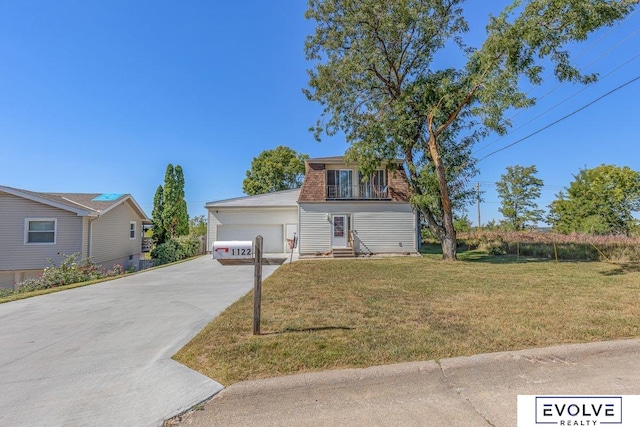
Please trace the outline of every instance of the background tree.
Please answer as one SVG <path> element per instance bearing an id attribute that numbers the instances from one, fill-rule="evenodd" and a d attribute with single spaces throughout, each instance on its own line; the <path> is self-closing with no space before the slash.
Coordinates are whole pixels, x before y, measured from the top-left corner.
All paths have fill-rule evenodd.
<path id="1" fill-rule="evenodd" d="M 594 75 L 583 76 L 572 64 L 564 45 L 586 39 L 590 32 L 603 25 L 609 25 L 627 15 L 635 7 L 632 0 L 584 0 L 580 1 L 550 0 L 517 1 L 496 17 L 491 17 L 486 28 L 487 36 L 482 46 L 475 50 L 464 45 L 461 38 L 468 26 L 462 15 L 461 0 L 310 0 L 306 16 L 316 22 L 315 33 L 308 37 L 305 47 L 307 58 L 316 64 L 310 72 L 308 98 L 324 106 L 323 113 L 315 128 L 317 138 L 323 131 L 330 135 L 342 130 L 351 146 L 346 155 L 366 172 L 376 169 L 382 162 L 402 158 L 415 205 L 441 244 L 444 259 L 456 260 L 456 233 L 454 225 L 454 201 L 458 183 L 465 181 L 463 172 L 475 165 L 467 150 L 478 138 L 491 132 L 504 134 L 510 123 L 503 115 L 510 108 L 530 107 L 535 102 L 520 88 L 523 80 L 535 85 L 541 83 L 542 63 L 550 63 L 559 81 L 590 82 L 596 80 Z M 446 47 L 448 56 L 457 44 L 466 58 L 466 65 L 459 68 L 434 68 L 432 62 L 438 52 Z M 436 179 L 436 203 L 428 194 Z"/>
<path id="2" fill-rule="evenodd" d="M 185 181 L 182 167 L 179 164 L 174 168 L 175 176 L 176 188 L 178 199 L 178 203 L 177 216 L 178 220 L 176 230 L 176 236 L 185 235 L 189 234 L 189 219 L 186 201 L 185 198 Z"/>
<path id="3" fill-rule="evenodd" d="M 195 236 L 205 236 L 207 233 L 207 221 L 205 215 L 201 215 L 190 218 L 189 223 L 189 234 Z"/>
<path id="4" fill-rule="evenodd" d="M 162 185 L 159 185 L 154 196 L 152 215 L 152 220 L 153 224 L 152 235 L 153 240 L 156 245 L 163 244 L 166 240 L 166 230 L 164 226 L 163 220 L 164 200 L 164 190 Z"/>
<path id="5" fill-rule="evenodd" d="M 562 192 L 557 195 L 557 199 L 550 204 L 548 222 L 552 224 L 554 230 L 563 233 L 616 234 L 630 235 L 638 230 L 639 220 L 633 217 L 633 212 L 640 212 L 640 174 L 628 167 L 619 167 L 612 165 L 602 165 L 595 168 L 580 170 L 568 188 L 566 195 Z"/>
<path id="6" fill-rule="evenodd" d="M 535 165 L 525 167 L 518 165 L 506 167 L 506 172 L 497 183 L 497 190 L 498 194 L 501 199 L 501 206 L 499 210 L 505 218 L 504 222 L 511 228 L 517 230 L 523 230 L 528 223 L 534 223 L 539 221 L 543 221 L 543 212 L 534 201 L 540 197 L 543 181 L 535 176 L 537 170 Z"/>
<path id="7" fill-rule="evenodd" d="M 166 238 L 172 239 L 178 236 L 188 234 L 189 230 L 188 215 L 186 205 L 184 198 L 184 187 L 185 183 L 182 169 L 179 165 L 174 168 L 171 163 L 166 168 L 163 192 L 162 224 L 166 232 Z"/>
<path id="8" fill-rule="evenodd" d="M 250 169 L 246 171 L 246 177 L 243 182 L 243 192 L 249 195 L 254 195 L 268 193 L 276 191 L 299 188 L 302 184 L 305 171 L 304 161 L 310 157 L 305 154 L 300 154 L 288 147 L 284 146 L 279 146 L 274 149 L 261 152 L 257 157 L 253 158 Z"/>

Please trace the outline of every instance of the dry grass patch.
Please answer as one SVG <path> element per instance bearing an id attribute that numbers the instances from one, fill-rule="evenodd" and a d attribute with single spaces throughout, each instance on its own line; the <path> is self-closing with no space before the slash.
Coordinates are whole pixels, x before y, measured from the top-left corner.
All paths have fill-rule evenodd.
<path id="1" fill-rule="evenodd" d="M 302 261 L 282 266 L 263 283 L 262 336 L 252 336 L 252 293 L 247 295 L 220 315 L 175 356 L 176 360 L 227 385 L 238 381 L 318 370 L 368 366 L 419 360 L 425 360 L 558 344 L 640 337 L 640 271 L 633 267 L 601 263 L 516 262 L 508 257 L 489 257 L 471 252 L 465 261 L 447 264 L 432 257 L 418 258 L 411 257 L 363 260 Z"/>

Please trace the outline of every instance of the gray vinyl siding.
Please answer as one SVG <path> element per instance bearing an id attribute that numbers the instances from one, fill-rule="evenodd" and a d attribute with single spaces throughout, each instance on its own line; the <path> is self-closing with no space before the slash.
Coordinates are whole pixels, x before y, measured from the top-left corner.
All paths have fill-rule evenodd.
<path id="1" fill-rule="evenodd" d="M 141 219 L 128 201 L 115 207 L 91 222 L 90 254 L 94 262 L 102 265 L 106 268 L 111 268 L 113 264 L 121 264 L 126 268 L 130 265 L 129 256 L 133 257 L 131 264 L 136 265 L 138 261 L 141 251 Z M 136 222 L 136 234 L 135 239 L 130 239 L 129 229 L 131 220 Z"/>
<path id="2" fill-rule="evenodd" d="M 82 218 L 73 213 L 26 199 L 5 193 L 0 193 L 0 270 L 19 270 L 42 269 L 48 265 L 48 259 L 59 262 L 62 258 L 60 254 L 71 254 L 82 251 Z M 25 218 L 55 218 L 57 222 L 56 227 L 56 243 L 39 245 L 29 244 L 24 244 Z"/>
<path id="3" fill-rule="evenodd" d="M 326 216 L 334 214 L 348 214 L 351 218 L 351 228 L 354 232 L 355 241 L 354 246 L 356 253 L 392 253 L 415 252 L 417 248 L 415 227 L 416 223 L 415 213 L 409 204 L 399 203 L 361 202 L 357 203 L 300 203 L 300 238 L 299 242 L 301 255 L 309 254 L 325 253 L 331 251 L 331 223 Z"/>

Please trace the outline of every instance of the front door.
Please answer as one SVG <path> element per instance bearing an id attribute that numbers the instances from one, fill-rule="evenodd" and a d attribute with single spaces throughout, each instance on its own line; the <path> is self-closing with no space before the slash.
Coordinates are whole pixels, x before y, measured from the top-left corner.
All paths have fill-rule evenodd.
<path id="1" fill-rule="evenodd" d="M 347 215 L 333 215 L 332 224 L 332 247 L 336 247 L 340 248 L 347 247 L 348 225 L 348 219 Z"/>

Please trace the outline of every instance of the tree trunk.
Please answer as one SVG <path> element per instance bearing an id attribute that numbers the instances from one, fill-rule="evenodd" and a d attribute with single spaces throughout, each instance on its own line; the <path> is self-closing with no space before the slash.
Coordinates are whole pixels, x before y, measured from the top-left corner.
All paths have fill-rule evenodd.
<path id="1" fill-rule="evenodd" d="M 451 236 L 448 232 L 441 241 L 441 245 L 443 253 L 443 260 L 448 261 L 457 261 L 456 241 L 455 230 Z"/>
<path id="2" fill-rule="evenodd" d="M 454 228 L 451 213 L 448 220 L 443 220 L 445 224 L 450 224 L 449 228 L 440 226 L 430 212 L 426 208 L 421 208 L 422 215 L 427 221 L 429 228 L 433 234 L 438 240 L 440 242 L 443 254 L 443 260 L 448 260 L 453 261 L 457 260 L 456 249 L 456 232 Z M 445 211 L 445 217 L 447 214 Z"/>
<path id="3" fill-rule="evenodd" d="M 428 145 L 432 160 L 434 164 L 436 176 L 438 183 L 440 192 L 440 196 L 443 212 L 442 225 L 444 229 L 444 235 L 440 240 L 443 252 L 443 260 L 453 261 L 457 260 L 456 251 L 456 234 L 453 222 L 452 204 L 449 195 L 445 169 L 438 152 L 436 140 L 432 133 L 429 139 Z"/>

